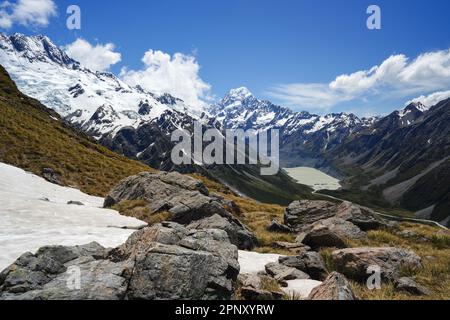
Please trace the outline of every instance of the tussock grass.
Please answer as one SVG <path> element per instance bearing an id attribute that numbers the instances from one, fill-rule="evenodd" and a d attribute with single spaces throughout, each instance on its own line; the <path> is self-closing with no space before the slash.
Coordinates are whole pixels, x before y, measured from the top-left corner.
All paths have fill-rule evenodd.
<path id="1" fill-rule="evenodd" d="M 119 211 L 123 215 L 136 218 L 145 222 L 149 224 L 150 226 L 170 219 L 171 215 L 169 212 L 165 211 L 157 213 L 152 213 L 148 207 L 148 203 L 143 200 L 124 200 L 112 207 L 112 209 Z"/>

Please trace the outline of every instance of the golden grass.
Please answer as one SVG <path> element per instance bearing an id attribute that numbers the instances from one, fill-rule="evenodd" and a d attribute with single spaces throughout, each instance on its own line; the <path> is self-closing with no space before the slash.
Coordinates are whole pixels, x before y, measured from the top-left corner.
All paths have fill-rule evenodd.
<path id="1" fill-rule="evenodd" d="M 363 299 L 388 300 L 432 300 L 450 300 L 450 247 L 449 242 L 450 236 L 449 232 L 433 227 L 425 225 L 409 223 L 401 223 L 399 226 L 400 231 L 409 230 L 417 234 L 417 236 L 412 238 L 406 238 L 398 235 L 393 231 L 386 230 L 368 231 L 368 240 L 362 241 L 351 241 L 351 247 L 366 246 L 373 246 L 377 247 L 388 246 L 392 246 L 399 247 L 411 250 L 418 254 L 422 259 L 423 269 L 415 270 L 402 270 L 402 276 L 412 276 L 417 282 L 425 287 L 430 291 L 430 295 L 426 296 L 415 296 L 404 293 L 396 292 L 393 283 L 383 284 L 381 290 L 370 290 L 364 285 L 352 282 L 352 286 L 359 298 Z M 323 256 L 328 254 L 323 250 L 322 251 Z"/>
<path id="2" fill-rule="evenodd" d="M 61 179 L 64 184 L 75 187 L 84 192 L 94 195 L 105 196 L 113 186 L 117 184 L 120 180 L 143 171 L 151 171 L 152 169 L 145 165 L 112 152 L 99 145 L 83 134 L 77 132 L 60 121 L 56 121 L 49 116 L 57 115 L 47 110 L 36 101 L 24 96 L 4 98 L 0 100 L 0 161 L 18 167 L 41 176 L 43 168 L 50 168 L 61 175 Z"/>

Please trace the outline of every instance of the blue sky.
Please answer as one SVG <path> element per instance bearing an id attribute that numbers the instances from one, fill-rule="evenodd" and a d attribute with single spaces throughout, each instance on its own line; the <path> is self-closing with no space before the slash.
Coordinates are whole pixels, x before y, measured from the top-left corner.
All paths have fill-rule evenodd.
<path id="1" fill-rule="evenodd" d="M 445 50 L 450 49 L 450 2 L 445 0 L 420 1 L 416 0 L 370 0 L 317 0 L 313 1 L 287 0 L 226 0 L 118 1 L 56 0 L 57 16 L 49 15 L 47 26 L 15 23 L 1 30 L 8 33 L 19 31 L 28 34 L 44 33 L 60 45 L 68 45 L 80 37 L 93 45 L 111 43 L 115 45 L 113 51 L 121 54 L 121 61 L 110 66 L 110 70 L 119 75 L 123 67 L 127 67 L 129 79 L 139 81 L 149 74 L 141 59 L 148 50 L 159 50 L 170 55 L 181 53 L 186 55 L 182 61 L 200 66 L 199 71 L 191 68 L 198 78 L 186 77 L 195 82 L 200 79 L 201 85 L 191 92 L 198 92 L 201 100 L 207 97 L 220 97 L 233 87 L 246 86 L 256 95 L 298 110 L 304 109 L 319 113 L 349 111 L 362 115 L 381 114 L 400 107 L 407 101 L 419 96 L 450 90 L 450 65 Z M 74 31 L 66 28 L 66 9 L 72 3 L 81 7 L 82 29 Z M 370 30 L 366 27 L 367 7 L 375 3 L 381 8 L 382 30 Z M 357 74 L 333 83 L 339 75 L 350 74 L 379 66 L 391 56 L 395 56 L 386 74 L 372 70 L 361 79 Z M 431 62 L 419 61 L 418 66 L 409 66 L 420 54 L 435 53 Z M 428 72 L 423 65 L 438 64 L 424 85 L 421 76 Z M 403 74 L 401 79 L 391 73 Z M 195 57 L 195 62 L 189 60 L 190 55 Z M 147 59 L 154 58 L 154 51 Z M 352 87 L 355 80 L 358 88 Z"/>

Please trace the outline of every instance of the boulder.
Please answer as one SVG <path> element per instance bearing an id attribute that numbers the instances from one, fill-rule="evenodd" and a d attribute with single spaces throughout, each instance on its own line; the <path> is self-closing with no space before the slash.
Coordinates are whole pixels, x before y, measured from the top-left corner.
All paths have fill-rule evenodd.
<path id="1" fill-rule="evenodd" d="M 230 299 L 233 292 L 233 284 L 239 272 L 238 255 L 237 248 L 229 242 L 226 232 L 218 229 L 198 230 L 189 230 L 175 223 L 163 223 L 136 232 L 121 246 L 115 249 L 106 249 L 95 243 L 84 246 L 68 247 L 57 246 L 41 248 L 36 254 L 27 253 L 21 256 L 15 263 L 0 274 L 0 299 L 67 300 L 106 299 L 110 300 L 123 299 Z M 79 287 L 73 287 L 68 284 L 73 275 L 78 275 Z"/>
<path id="2" fill-rule="evenodd" d="M 268 231 L 272 232 L 285 233 L 290 233 L 294 231 L 289 227 L 283 224 L 282 224 L 275 219 L 271 222 L 271 223 L 267 228 Z"/>
<path id="3" fill-rule="evenodd" d="M 284 293 L 279 290 L 274 290 L 266 287 L 265 283 L 272 283 L 272 287 L 274 280 L 268 277 L 263 275 L 249 274 L 244 274 L 239 276 L 240 281 L 242 282 L 242 286 L 240 290 L 240 294 L 245 300 L 249 300 L 253 301 L 258 300 L 280 300 L 284 297 Z"/>
<path id="4" fill-rule="evenodd" d="M 312 279 L 317 280 L 324 280 L 327 276 L 327 271 L 323 259 L 319 253 L 311 251 L 312 252 L 306 252 L 296 256 L 284 256 L 279 258 L 279 263 L 285 266 L 292 267 L 304 272 L 309 275 Z"/>
<path id="5" fill-rule="evenodd" d="M 237 221 L 229 220 L 216 214 L 215 215 L 199 220 L 195 221 L 191 223 L 186 227 L 189 229 L 218 229 L 226 231 L 232 243 L 237 245 L 239 249 L 244 250 L 250 250 L 255 247 L 258 243 L 256 238 L 245 226 L 241 224 Z"/>
<path id="6" fill-rule="evenodd" d="M 297 230 L 300 230 L 304 227 L 312 224 L 315 222 L 332 217 L 336 214 L 335 210 L 335 204 L 327 201 L 320 201 L 303 200 L 299 201 L 295 201 L 289 205 L 285 212 L 284 219 L 284 223 L 288 226 Z"/>
<path id="7" fill-rule="evenodd" d="M 301 242 L 314 249 L 318 249 L 322 247 L 326 247 L 347 248 L 346 239 L 362 239 L 366 238 L 366 233 L 364 232 L 358 227 L 352 223 L 339 218 L 330 218 L 318 221 L 308 227 L 308 230 Z"/>
<path id="8" fill-rule="evenodd" d="M 395 224 L 382 218 L 373 211 L 367 208 L 362 207 L 346 201 L 339 205 L 336 209 L 336 217 L 350 222 L 357 226 L 363 231 L 392 228 Z"/>
<path id="9" fill-rule="evenodd" d="M 417 296 L 424 295 L 429 295 L 429 291 L 427 289 L 420 285 L 415 282 L 413 278 L 403 277 L 395 281 L 395 288 L 397 291 L 401 291 L 409 293 L 413 295 L 419 295 Z"/>
<path id="10" fill-rule="evenodd" d="M 414 252 L 399 248 L 391 247 L 364 247 L 360 248 L 352 248 L 337 250 L 332 253 L 332 260 L 337 270 L 348 277 L 364 283 L 371 274 L 368 270 L 369 267 L 376 266 L 380 268 L 382 279 L 386 281 L 393 281 L 399 278 L 401 269 L 403 268 L 414 269 L 418 269 L 422 267 L 421 258 Z"/>
<path id="11" fill-rule="evenodd" d="M 367 208 L 356 205 L 350 202 L 345 202 L 338 204 L 326 201 L 321 201 L 303 200 L 291 203 L 285 212 L 284 223 L 297 231 L 304 231 L 317 222 L 331 218 L 339 218 L 349 222 L 358 227 L 363 231 L 385 228 L 392 228 L 395 224 L 382 218 L 373 211 Z"/>
<path id="12" fill-rule="evenodd" d="M 270 263 L 265 266 L 265 270 L 268 275 L 272 277 L 284 286 L 287 286 L 285 281 L 289 280 L 302 279 L 310 279 L 310 276 L 304 272 L 299 270 L 295 268 L 286 266 L 279 263 Z"/>
<path id="13" fill-rule="evenodd" d="M 314 288 L 308 297 L 309 300 L 356 300 L 355 296 L 347 279 L 341 274 L 336 272 L 332 272 L 319 287 Z"/>
<path id="14" fill-rule="evenodd" d="M 256 237 L 236 218 L 227 209 L 238 211 L 236 204 L 228 201 L 216 195 L 210 195 L 208 190 L 202 182 L 191 177 L 174 172 L 169 173 L 165 172 L 154 174 L 148 172 L 144 172 L 137 175 L 126 178 L 110 191 L 104 202 L 104 207 L 109 207 L 126 200 L 143 200 L 147 203 L 151 213 L 155 213 L 166 211 L 170 212 L 170 220 L 186 226 L 190 225 L 191 230 L 196 225 L 198 228 L 209 227 L 209 225 L 225 230 L 229 235 L 233 243 L 241 249 L 252 249 L 256 244 Z M 224 219 L 217 219 L 218 216 Z"/>

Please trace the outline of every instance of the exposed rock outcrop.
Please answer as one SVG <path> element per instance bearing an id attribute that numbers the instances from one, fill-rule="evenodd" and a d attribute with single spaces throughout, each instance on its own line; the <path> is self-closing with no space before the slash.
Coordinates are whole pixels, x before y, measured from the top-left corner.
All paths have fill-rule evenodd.
<path id="1" fill-rule="evenodd" d="M 311 277 L 306 273 L 295 268 L 291 267 L 278 263 L 270 263 L 265 266 L 266 273 L 272 277 L 280 283 L 286 285 L 285 281 L 289 280 L 302 279 L 310 279 Z"/>
<path id="2" fill-rule="evenodd" d="M 387 221 L 369 209 L 356 205 L 350 202 L 345 202 L 338 204 L 326 201 L 319 201 L 304 200 L 291 203 L 285 212 L 284 223 L 297 231 L 303 231 L 318 222 L 331 218 L 339 218 L 355 225 L 364 231 L 392 227 L 393 223 Z"/>
<path id="3" fill-rule="evenodd" d="M 210 195 L 208 190 L 202 182 L 191 177 L 174 172 L 169 173 L 163 172 L 155 174 L 145 172 L 134 176 L 128 177 L 111 190 L 105 201 L 104 206 L 109 207 L 126 200 L 144 200 L 153 214 L 167 210 L 170 214 L 170 220 L 185 225 L 189 225 L 189 228 L 219 228 L 227 232 L 233 244 L 237 245 L 241 249 L 248 250 L 257 245 L 257 240 L 250 230 L 245 226 L 227 210 L 238 211 L 237 205 L 216 195 Z"/>
<path id="4" fill-rule="evenodd" d="M 323 280 L 326 278 L 327 274 L 326 268 L 323 259 L 319 253 L 310 251 L 303 253 L 297 256 L 284 256 L 279 258 L 279 263 L 286 266 L 290 267 L 295 268 L 304 272 L 309 275 L 312 279 L 317 280 Z"/>
<path id="5" fill-rule="evenodd" d="M 315 223 L 308 227 L 302 242 L 314 249 L 318 249 L 322 247 L 330 247 L 343 248 L 347 247 L 346 243 L 346 239 L 361 239 L 366 238 L 366 233 L 364 232 L 358 227 L 352 223 L 339 218 L 334 217 L 315 222 Z"/>
<path id="6" fill-rule="evenodd" d="M 264 283 L 268 283 L 276 281 L 264 275 L 245 274 L 238 277 L 242 283 L 242 287 L 240 291 L 241 296 L 246 300 L 281 300 L 285 294 L 282 291 L 270 289 L 265 287 Z"/>
<path id="7" fill-rule="evenodd" d="M 42 248 L 35 254 L 27 253 L 23 255 L 12 265 L 0 274 L 0 299 L 37 299 L 41 300 L 70 299 L 230 299 L 233 291 L 232 285 L 239 273 L 238 254 L 237 248 L 229 242 L 226 232 L 218 229 L 200 230 L 189 230 L 175 223 L 163 223 L 136 232 L 121 246 L 115 249 L 106 249 L 95 243 L 83 246 L 69 247 L 55 246 Z M 74 279 L 73 286 L 69 283 Z"/>
<path id="8" fill-rule="evenodd" d="M 400 277 L 401 268 L 418 269 L 422 267 L 421 258 L 414 252 L 399 248 L 388 247 L 373 248 L 369 247 L 363 248 L 351 248 L 339 250 L 332 252 L 332 260 L 338 271 L 350 278 L 364 283 L 371 274 L 367 272 L 370 266 L 376 266 L 380 268 L 381 276 L 382 280 L 389 281 L 394 281 Z"/>
<path id="9" fill-rule="evenodd" d="M 347 279 L 343 275 L 336 272 L 332 272 L 321 285 L 313 289 L 308 298 L 308 299 L 313 300 L 356 300 L 355 296 Z"/>

